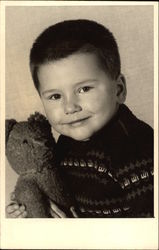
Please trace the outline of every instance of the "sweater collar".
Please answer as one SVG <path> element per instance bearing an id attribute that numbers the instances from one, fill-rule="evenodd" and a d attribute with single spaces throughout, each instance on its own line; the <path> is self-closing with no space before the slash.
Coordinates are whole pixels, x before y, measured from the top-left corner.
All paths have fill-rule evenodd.
<path id="1" fill-rule="evenodd" d="M 134 116 L 132 113 L 125 104 L 121 104 L 116 114 L 115 115 L 108 124 L 105 125 L 102 129 L 92 136 L 90 140 L 99 139 L 99 140 L 103 140 L 104 138 L 107 140 L 116 140 L 120 139 L 124 137 L 128 137 L 130 135 L 131 129 L 131 124 L 133 119 L 134 121 Z"/>

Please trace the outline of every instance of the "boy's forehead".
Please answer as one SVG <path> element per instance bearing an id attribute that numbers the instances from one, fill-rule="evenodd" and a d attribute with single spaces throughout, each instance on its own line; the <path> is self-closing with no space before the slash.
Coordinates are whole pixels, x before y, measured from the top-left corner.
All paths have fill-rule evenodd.
<path id="1" fill-rule="evenodd" d="M 70 71 L 73 73 L 77 74 L 88 73 L 90 72 L 95 74 L 96 73 L 99 71 L 105 71 L 101 65 L 102 63 L 101 64 L 99 57 L 95 54 L 97 53 L 89 52 L 76 52 L 64 58 L 62 58 L 55 60 L 48 61 L 40 65 L 39 64 L 38 74 L 40 71 L 40 74 L 44 73 L 44 72 L 49 74 L 50 73 L 54 70 L 54 74 L 58 74 L 58 72 L 64 71 Z"/>
<path id="2" fill-rule="evenodd" d="M 44 89 L 48 89 L 52 87 L 57 89 L 59 85 L 64 86 L 75 86 L 81 84 L 86 84 L 91 82 L 91 83 L 95 85 L 96 83 L 97 85 L 100 80 L 101 76 L 105 75 L 107 77 L 107 81 L 109 81 L 109 77 L 106 73 L 100 65 L 99 67 L 99 62 L 97 57 L 95 54 L 91 53 L 77 53 L 69 56 L 65 58 L 49 62 L 44 64 L 39 67 L 38 78 L 39 78 L 40 86 Z"/>

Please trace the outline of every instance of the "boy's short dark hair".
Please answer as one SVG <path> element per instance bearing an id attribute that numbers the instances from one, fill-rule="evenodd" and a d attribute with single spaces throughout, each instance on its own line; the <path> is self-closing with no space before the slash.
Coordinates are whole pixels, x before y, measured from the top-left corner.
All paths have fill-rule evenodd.
<path id="1" fill-rule="evenodd" d="M 98 55 L 102 66 L 112 79 L 116 79 L 120 73 L 120 57 L 117 44 L 113 35 L 107 28 L 100 24 L 94 21 L 82 19 L 77 20 L 70 20 L 61 22 L 51 26 L 45 30 L 39 36 L 35 41 L 31 50 L 30 55 L 30 64 L 31 72 L 34 83 L 37 90 L 39 90 L 39 83 L 37 75 L 38 70 L 39 66 L 48 62 L 53 61 L 64 58 L 76 52 L 80 53 L 81 52 L 85 53 L 92 52 Z"/>

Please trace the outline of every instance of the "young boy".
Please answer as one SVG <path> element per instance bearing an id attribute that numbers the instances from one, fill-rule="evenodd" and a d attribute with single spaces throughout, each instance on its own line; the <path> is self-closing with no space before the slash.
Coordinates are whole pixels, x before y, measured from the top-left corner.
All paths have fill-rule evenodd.
<path id="1" fill-rule="evenodd" d="M 42 102 L 48 119 L 54 130 L 61 134 L 57 142 L 56 157 L 57 163 L 63 174 L 77 202 L 79 213 L 77 213 L 71 208 L 72 213 L 74 217 L 97 217 L 101 218 L 130 217 L 153 217 L 153 132 L 151 127 L 138 119 L 134 116 L 127 106 L 123 104 L 126 98 L 126 85 L 124 77 L 121 73 L 120 62 L 120 58 L 116 42 L 111 32 L 103 26 L 93 21 L 85 20 L 71 20 L 55 24 L 44 31 L 37 39 L 33 45 L 30 56 L 30 64 L 33 80 Z M 24 207 L 15 203 L 8 206 L 7 211 L 11 217 L 27 217 L 27 212 Z M 51 201 L 51 209 L 53 217 L 66 217 L 66 215 Z"/>

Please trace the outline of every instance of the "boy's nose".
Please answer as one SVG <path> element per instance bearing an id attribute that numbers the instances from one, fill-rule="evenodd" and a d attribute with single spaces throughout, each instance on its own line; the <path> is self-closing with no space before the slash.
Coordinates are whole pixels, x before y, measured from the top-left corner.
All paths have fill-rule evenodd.
<path id="1" fill-rule="evenodd" d="M 74 97 L 73 99 L 67 100 L 65 102 L 64 106 L 64 110 L 65 114 L 72 114 L 76 112 L 78 112 L 82 110 L 81 106 L 78 104 L 77 99 L 76 101 Z"/>

